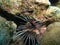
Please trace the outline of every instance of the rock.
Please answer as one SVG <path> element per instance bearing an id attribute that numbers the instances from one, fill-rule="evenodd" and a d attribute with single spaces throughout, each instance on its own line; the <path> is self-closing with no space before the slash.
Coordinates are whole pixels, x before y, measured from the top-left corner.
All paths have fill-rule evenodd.
<path id="1" fill-rule="evenodd" d="M 51 6 L 47 9 L 46 14 L 46 16 L 49 18 L 51 18 L 51 20 L 56 21 L 60 21 L 60 8 L 59 8 L 55 6 Z"/>
<path id="2" fill-rule="evenodd" d="M 3 9 L 7 10 L 9 12 L 14 14 L 16 14 L 16 13 L 26 12 L 26 13 L 30 13 L 27 11 L 32 10 L 37 12 L 38 11 L 38 13 L 40 13 L 38 10 L 39 10 L 40 7 L 37 5 L 44 4 L 44 5 L 50 5 L 50 3 L 49 0 L 44 1 L 44 0 L 13 0 L 13 1 L 12 0 L 2 0 L 0 1 L 0 5 Z M 39 3 L 39 4 L 35 4 L 35 2 Z M 33 14 L 30 14 L 30 15 L 33 15 Z M 35 9 L 35 8 L 37 8 Z M 36 10 L 37 10 L 37 11 Z"/>
<path id="3" fill-rule="evenodd" d="M 41 45 L 60 45 L 60 22 L 55 22 L 51 24 L 47 27 L 47 30 L 43 35 L 40 42 Z"/>
<path id="4" fill-rule="evenodd" d="M 4 22 L 0 22 L 0 45 L 10 45 L 12 43 L 10 43 L 14 34 L 15 30 L 16 32 L 16 28 L 14 24 L 15 23 L 13 23 L 10 21 L 6 21 Z"/>
<path id="5" fill-rule="evenodd" d="M 1 0 L 0 2 L 0 6 L 4 9 L 10 13 L 14 14 L 20 11 L 19 9 L 20 7 L 22 2 L 20 1 L 22 0 L 12 0 L 14 1 L 10 0 Z M 14 10 L 14 11 L 13 12 L 13 10 Z M 16 11 L 15 12 L 15 10 L 16 10 Z"/>
<path id="6" fill-rule="evenodd" d="M 0 16 L 0 23 L 7 21 L 6 20 L 5 18 L 4 20 L 4 18 Z"/>

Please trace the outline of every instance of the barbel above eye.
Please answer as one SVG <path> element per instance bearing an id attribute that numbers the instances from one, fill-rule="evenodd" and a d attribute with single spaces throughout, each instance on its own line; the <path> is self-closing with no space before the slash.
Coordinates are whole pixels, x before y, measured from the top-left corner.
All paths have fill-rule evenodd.
<path id="1" fill-rule="evenodd" d="M 36 24 L 41 24 L 43 23 L 39 21 L 35 21 Z"/>

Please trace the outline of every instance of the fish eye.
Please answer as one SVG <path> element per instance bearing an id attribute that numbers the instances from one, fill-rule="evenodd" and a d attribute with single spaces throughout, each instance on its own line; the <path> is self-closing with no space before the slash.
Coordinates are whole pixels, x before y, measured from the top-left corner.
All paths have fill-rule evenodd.
<path id="1" fill-rule="evenodd" d="M 35 11 L 32 10 L 30 10 L 26 12 L 32 13 Z"/>

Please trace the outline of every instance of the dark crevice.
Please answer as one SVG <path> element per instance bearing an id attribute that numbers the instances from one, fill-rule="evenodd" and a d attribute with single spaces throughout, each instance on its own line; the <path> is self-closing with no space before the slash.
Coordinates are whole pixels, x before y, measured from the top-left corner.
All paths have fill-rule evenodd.
<path id="1" fill-rule="evenodd" d="M 14 21 L 17 25 L 18 26 L 21 24 L 23 24 L 27 22 L 25 21 L 20 18 L 19 17 L 19 16 L 9 13 L 0 7 L 0 16 L 8 20 L 9 21 Z"/>
<path id="2" fill-rule="evenodd" d="M 60 0 L 48 0 L 50 1 L 52 5 L 56 5 L 59 1 Z"/>

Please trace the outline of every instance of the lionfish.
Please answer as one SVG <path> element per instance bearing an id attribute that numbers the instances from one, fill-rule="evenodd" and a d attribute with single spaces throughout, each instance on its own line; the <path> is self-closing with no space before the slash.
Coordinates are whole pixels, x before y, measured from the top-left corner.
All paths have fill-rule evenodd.
<path id="1" fill-rule="evenodd" d="M 0 7 L 0 16 L 4 17 L 5 18 L 10 21 L 14 21 L 17 25 L 17 28 L 15 33 L 11 35 L 13 35 L 12 38 L 13 36 L 12 40 L 13 41 L 9 43 L 12 43 L 9 45 L 40 45 L 40 40 L 42 33 L 39 31 L 41 31 L 41 27 L 48 22 L 50 21 L 44 22 L 37 21 L 35 18 L 31 17 L 33 16 L 23 15 L 19 14 L 19 13 L 16 15 L 9 13 Z M 29 10 L 29 12 L 30 12 L 30 11 Z M 36 32 L 37 32 L 37 33 L 36 34 Z M 38 34 L 38 32 L 39 32 L 39 33 Z"/>
<path id="2" fill-rule="evenodd" d="M 13 41 L 15 41 L 15 44 L 13 45 L 38 45 L 38 43 L 37 38 L 38 40 L 37 35 L 39 35 L 34 32 L 36 30 L 40 30 L 38 28 L 42 26 L 42 22 L 36 21 L 33 17 L 26 15 L 28 16 L 24 15 L 20 15 L 19 17 L 21 18 L 21 16 L 23 20 L 27 22 L 28 23 L 26 23 L 23 25 L 18 26 L 16 30 L 16 33 L 13 37 Z M 20 44 L 20 43 L 22 39 L 23 44 Z M 37 26 L 39 27 L 36 27 Z"/>

